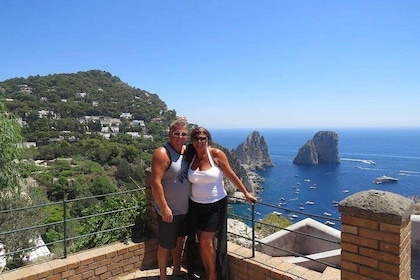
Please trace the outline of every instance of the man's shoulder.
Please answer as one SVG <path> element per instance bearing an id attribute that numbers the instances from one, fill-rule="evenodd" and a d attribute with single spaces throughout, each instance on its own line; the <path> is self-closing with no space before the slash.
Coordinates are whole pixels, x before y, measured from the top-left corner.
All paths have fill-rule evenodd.
<path id="1" fill-rule="evenodd" d="M 153 158 L 162 158 L 166 159 L 169 158 L 169 153 L 166 147 L 162 146 L 161 146 L 157 148 L 156 148 L 153 153 Z"/>

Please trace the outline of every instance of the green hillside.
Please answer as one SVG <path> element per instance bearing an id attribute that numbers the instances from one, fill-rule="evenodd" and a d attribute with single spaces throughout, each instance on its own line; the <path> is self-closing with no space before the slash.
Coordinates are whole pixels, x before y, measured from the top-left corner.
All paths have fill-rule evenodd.
<path id="1" fill-rule="evenodd" d="M 62 137 L 72 135 L 81 138 L 85 138 L 87 133 L 99 132 L 98 123 L 92 122 L 82 123 L 81 120 L 86 120 L 86 116 L 102 116 L 110 118 L 120 118 L 122 113 L 129 114 L 131 120 L 143 120 L 146 126 L 141 130 L 142 134 L 160 134 L 159 127 L 166 129 L 168 123 L 175 118 L 176 114 L 175 110 L 169 110 L 164 102 L 155 94 L 139 89 L 130 86 L 108 72 L 97 70 L 90 71 L 66 74 L 55 74 L 44 76 L 32 76 L 25 78 L 14 78 L 0 82 L 0 97 L 6 105 L 7 110 L 20 120 L 24 138 L 28 141 L 45 141 L 60 136 L 64 130 L 67 134 Z M 136 131 L 125 121 L 123 125 L 123 132 Z"/>

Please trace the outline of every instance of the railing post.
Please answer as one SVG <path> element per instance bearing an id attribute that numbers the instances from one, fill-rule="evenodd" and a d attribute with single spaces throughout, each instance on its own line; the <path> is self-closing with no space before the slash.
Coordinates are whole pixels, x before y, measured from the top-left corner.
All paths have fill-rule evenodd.
<path id="1" fill-rule="evenodd" d="M 252 211 L 251 217 L 252 229 L 252 258 L 256 257 L 255 256 L 255 203 L 252 203 L 251 207 Z"/>
<path id="2" fill-rule="evenodd" d="M 412 200 L 393 193 L 379 190 L 371 190 L 357 193 L 340 202 L 339 207 L 341 214 L 342 229 L 341 232 L 341 280 L 362 279 L 411 280 L 411 227 L 410 216 L 413 212 L 414 204 Z"/>
<path id="3" fill-rule="evenodd" d="M 63 201 L 63 242 L 64 258 L 67 258 L 67 220 L 66 222 L 67 218 L 66 216 L 67 210 L 67 199 L 66 201 L 67 196 L 65 193 Z"/>

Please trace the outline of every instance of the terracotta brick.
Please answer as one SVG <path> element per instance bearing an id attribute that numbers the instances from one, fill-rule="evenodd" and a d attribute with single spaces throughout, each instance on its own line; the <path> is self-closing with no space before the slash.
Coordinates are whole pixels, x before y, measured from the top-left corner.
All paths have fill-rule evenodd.
<path id="1" fill-rule="evenodd" d="M 371 239 L 382 241 L 384 241 L 395 244 L 399 244 L 400 242 L 400 236 L 397 234 L 384 232 L 380 232 L 373 230 L 364 229 L 360 229 L 359 232 L 359 236 L 361 237 L 365 237 Z"/>
<path id="2" fill-rule="evenodd" d="M 49 262 L 45 262 L 47 263 L 41 263 L 33 266 L 33 269 L 36 274 L 38 279 L 44 279 L 53 274 L 53 272 Z"/>
<path id="3" fill-rule="evenodd" d="M 119 262 L 118 263 L 122 261 L 123 260 L 123 256 L 121 255 L 117 255 L 117 256 L 113 258 L 114 263 L 115 262 Z"/>
<path id="4" fill-rule="evenodd" d="M 123 274 L 124 272 L 123 268 L 118 268 L 120 267 L 113 269 L 109 269 L 108 267 L 108 272 L 109 270 L 112 274 L 112 276 L 117 276 Z"/>
<path id="5" fill-rule="evenodd" d="M 342 270 L 341 273 L 341 280 L 371 280 L 375 278 L 366 277 L 362 275 L 358 274 L 355 273 L 350 271 Z"/>
<path id="6" fill-rule="evenodd" d="M 383 272 L 377 269 L 373 269 L 369 267 L 362 266 L 359 270 L 359 274 L 362 276 L 370 277 L 371 279 L 384 280 L 390 280 L 395 279 L 395 280 L 399 279 L 398 275 L 391 275 L 393 274 Z"/>
<path id="7" fill-rule="evenodd" d="M 102 267 L 110 265 L 112 262 L 112 260 L 110 259 L 103 259 L 100 263 L 99 265 Z"/>
<path id="8" fill-rule="evenodd" d="M 103 255 L 97 255 L 93 257 L 93 262 L 99 262 L 105 259 L 105 254 Z"/>
<path id="9" fill-rule="evenodd" d="M 88 269 L 94 270 L 100 267 L 100 262 L 93 262 L 88 265 Z"/>
<path id="10" fill-rule="evenodd" d="M 70 277 L 66 280 L 82 280 L 83 279 L 82 275 L 75 275 Z"/>
<path id="11" fill-rule="evenodd" d="M 343 225 L 345 225 L 354 226 L 359 228 L 374 229 L 379 229 L 379 223 L 375 221 L 363 218 L 356 217 L 350 216 L 345 216 L 345 215 L 341 217 L 341 221 Z"/>
<path id="12" fill-rule="evenodd" d="M 359 252 L 360 256 L 366 256 L 366 257 L 380 261 L 388 262 L 393 263 L 399 263 L 400 261 L 399 255 L 396 255 L 380 251 L 376 250 L 369 249 L 365 248 L 360 248 Z"/>
<path id="13" fill-rule="evenodd" d="M 13 279 L 20 280 L 35 280 L 39 279 L 36 274 L 32 273 L 29 274 L 24 276 L 19 274 L 17 278 L 13 278 Z M 9 278 L 5 278 L 5 280 L 9 280 Z"/>
<path id="14" fill-rule="evenodd" d="M 358 230 L 359 228 L 355 226 L 352 226 L 344 224 L 344 225 L 341 226 L 341 232 L 350 233 L 348 234 L 358 235 Z"/>
<path id="15" fill-rule="evenodd" d="M 61 280 L 61 275 L 59 274 L 55 274 L 50 276 L 49 276 L 45 279 L 48 280 Z"/>
<path id="16" fill-rule="evenodd" d="M 75 274 L 80 274 L 85 272 L 89 270 L 88 267 L 89 266 L 83 265 L 75 269 Z"/>
<path id="17" fill-rule="evenodd" d="M 79 256 L 80 264 L 82 266 L 86 266 L 92 263 L 93 263 L 93 258 L 88 256 L 87 254 L 82 254 L 84 255 Z"/>
<path id="18" fill-rule="evenodd" d="M 113 262 L 111 262 L 108 266 L 107 264 L 107 269 L 110 271 L 114 270 L 118 268 L 118 264 Z"/>
<path id="19" fill-rule="evenodd" d="M 342 251 L 342 253 L 341 257 L 342 261 L 347 261 L 352 262 L 356 264 L 364 265 L 372 267 L 377 268 L 379 264 L 379 261 L 373 258 L 368 257 L 359 255 L 360 254 L 344 253 Z"/>
<path id="20" fill-rule="evenodd" d="M 134 265 L 132 264 L 128 264 L 123 268 L 124 272 L 132 271 L 134 269 Z"/>
<path id="21" fill-rule="evenodd" d="M 361 248 L 361 247 L 365 247 L 373 249 L 379 249 L 379 242 L 378 240 L 363 238 L 360 235 L 359 237 L 359 241 L 358 245 L 360 246 L 359 249 L 359 253 Z"/>
<path id="22" fill-rule="evenodd" d="M 393 275 L 399 275 L 400 271 L 400 268 L 398 264 L 393 264 L 384 262 L 380 262 L 379 265 L 379 270 L 385 272 L 387 272 Z"/>
<path id="23" fill-rule="evenodd" d="M 351 271 L 356 273 L 357 271 L 358 273 L 358 269 L 359 265 L 355 263 L 348 261 L 341 261 L 341 269 L 343 269 Z"/>
<path id="24" fill-rule="evenodd" d="M 249 274 L 251 274 L 253 278 L 251 279 L 265 279 L 265 271 L 259 270 L 254 271 L 256 270 L 252 271 L 253 272 Z"/>
<path id="25" fill-rule="evenodd" d="M 384 223 L 380 223 L 380 231 L 382 232 L 386 232 L 395 233 L 399 235 L 401 234 L 404 229 L 400 226 L 402 225 L 395 225 Z"/>
<path id="26" fill-rule="evenodd" d="M 270 279 L 279 280 L 287 280 L 290 278 L 282 274 L 282 272 L 276 271 L 272 271 L 274 270 L 270 271 L 270 276 L 269 274 Z"/>
<path id="27" fill-rule="evenodd" d="M 60 259 L 56 259 L 51 262 L 50 263 L 51 268 L 52 266 L 53 274 L 58 274 L 67 270 L 67 265 L 64 260 Z"/>
<path id="28" fill-rule="evenodd" d="M 379 243 L 379 250 L 385 252 L 391 253 L 397 255 L 401 254 L 400 253 L 400 246 L 395 244 L 391 244 L 383 241 Z"/>
<path id="29" fill-rule="evenodd" d="M 111 272 L 108 271 L 100 275 L 100 279 L 110 279 L 112 275 Z"/>
<path id="30" fill-rule="evenodd" d="M 345 242 L 342 241 L 341 244 L 341 248 L 343 251 L 347 251 L 353 253 L 358 253 L 358 246 L 354 244 L 352 244 Z"/>
<path id="31" fill-rule="evenodd" d="M 360 236 L 343 233 L 342 236 L 342 238 L 343 242 L 353 244 L 358 246 L 362 246 L 370 248 L 377 249 L 379 246 L 379 242 L 380 241 L 369 238 L 367 238 Z"/>
<path id="32" fill-rule="evenodd" d="M 113 257 L 117 256 L 117 255 L 116 251 L 111 251 L 106 253 L 106 258 L 109 259 L 113 258 Z"/>
<path id="33" fill-rule="evenodd" d="M 64 279 L 75 275 L 75 270 L 67 270 L 61 273 L 61 277 Z"/>
<path id="34" fill-rule="evenodd" d="M 98 267 L 98 268 L 94 270 L 94 275 L 100 275 L 106 272 L 107 272 L 107 268 L 105 267 Z"/>

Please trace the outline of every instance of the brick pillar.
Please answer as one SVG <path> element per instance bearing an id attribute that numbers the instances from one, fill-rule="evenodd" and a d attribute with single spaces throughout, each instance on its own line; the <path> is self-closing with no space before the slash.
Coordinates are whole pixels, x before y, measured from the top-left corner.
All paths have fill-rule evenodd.
<path id="1" fill-rule="evenodd" d="M 145 170 L 146 194 L 146 216 L 148 220 L 147 224 L 148 228 L 153 235 L 153 236 L 157 237 L 158 235 L 157 219 L 156 214 L 155 208 L 153 203 L 154 201 L 151 190 L 150 183 L 151 169 L 150 167 Z"/>
<path id="2" fill-rule="evenodd" d="M 341 214 L 341 280 L 365 280 L 369 279 L 382 280 L 411 280 L 411 227 L 410 216 L 415 208 L 412 200 L 396 194 L 379 190 L 370 190 L 353 194 L 340 202 L 339 207 Z"/>

